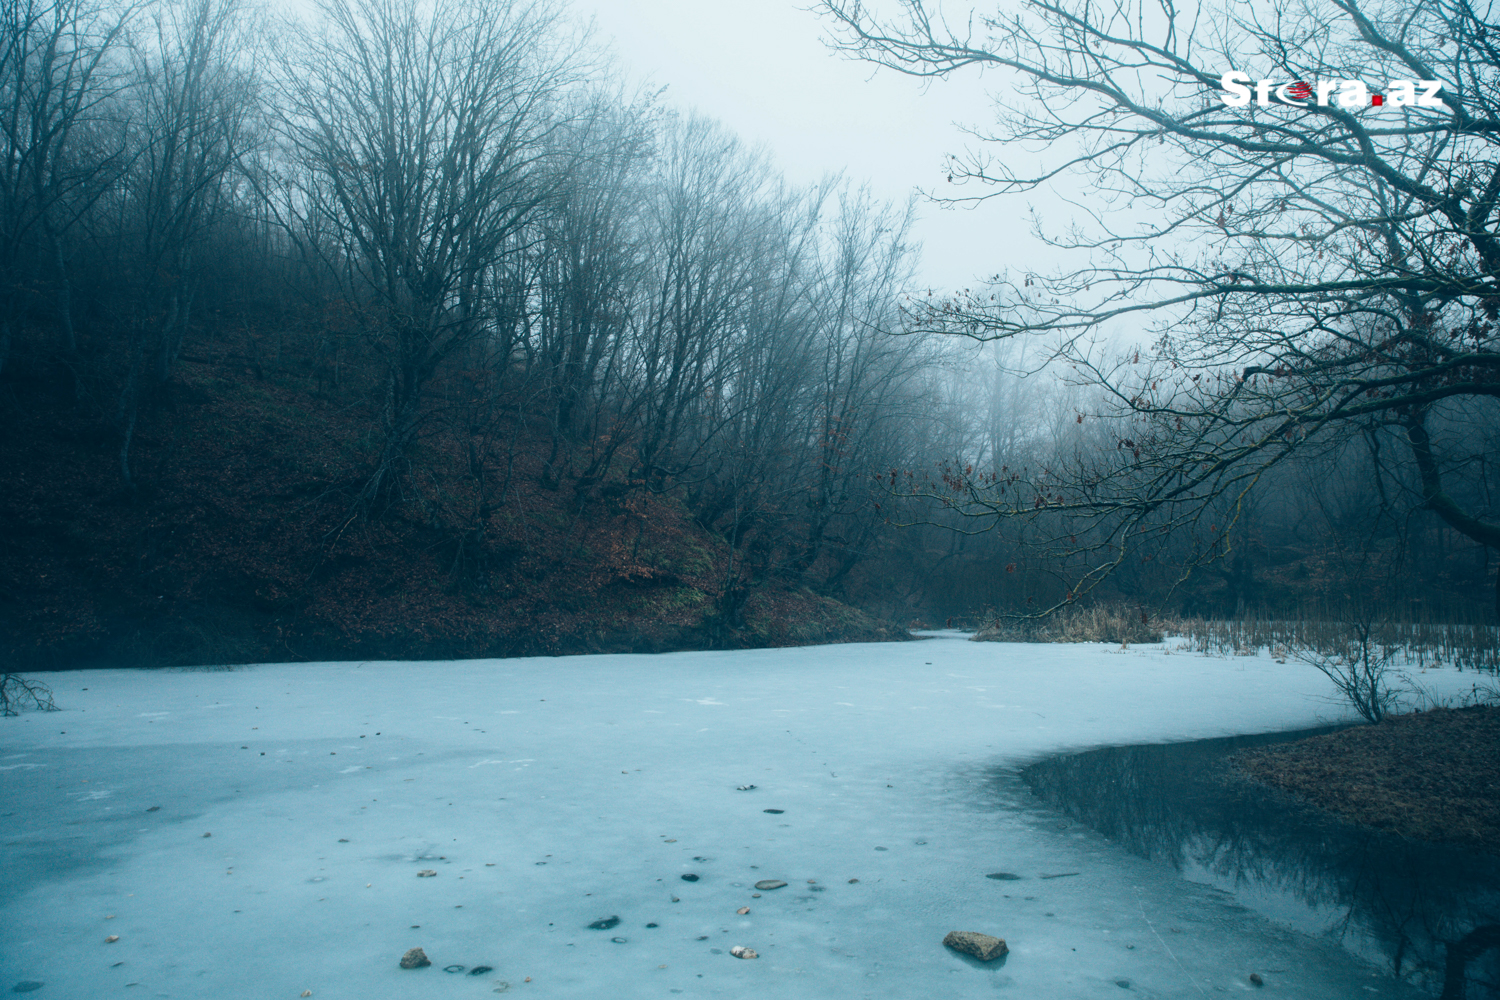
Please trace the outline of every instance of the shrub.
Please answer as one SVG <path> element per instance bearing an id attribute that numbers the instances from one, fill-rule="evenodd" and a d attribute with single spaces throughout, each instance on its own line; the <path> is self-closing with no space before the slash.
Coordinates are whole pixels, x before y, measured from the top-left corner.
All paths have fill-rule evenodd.
<path id="1" fill-rule="evenodd" d="M 996 618 L 972 636 L 972 641 L 1046 642 L 1069 643 L 1100 642 L 1127 644 L 1162 642 L 1164 637 L 1158 622 L 1154 623 L 1144 610 L 1123 605 L 1093 605 L 1085 607 L 1068 606 L 1045 616 L 1013 616 Z"/>
<path id="2" fill-rule="evenodd" d="M 28 703 L 39 710 L 52 711 L 57 710 L 49 687 L 41 682 L 30 680 L 14 673 L 0 674 L 0 716 L 14 716 Z"/>

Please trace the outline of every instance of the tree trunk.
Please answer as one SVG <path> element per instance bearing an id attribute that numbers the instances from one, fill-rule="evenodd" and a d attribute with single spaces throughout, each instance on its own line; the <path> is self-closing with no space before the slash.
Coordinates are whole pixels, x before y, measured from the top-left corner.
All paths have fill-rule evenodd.
<path id="1" fill-rule="evenodd" d="M 1426 411 L 1418 411 L 1406 420 L 1408 438 L 1420 478 L 1424 506 L 1433 511 L 1450 527 L 1472 540 L 1491 547 L 1500 547 L 1500 526 L 1487 523 L 1465 512 L 1443 489 L 1439 467 L 1432 451 L 1430 438 L 1425 428 Z M 1495 614 L 1500 618 L 1500 574 L 1496 575 Z"/>
<path id="2" fill-rule="evenodd" d="M 119 419 L 122 426 L 122 436 L 119 454 L 119 469 L 123 486 L 128 490 L 135 489 L 130 464 L 130 455 L 133 442 L 133 434 L 138 420 L 140 391 L 140 376 L 143 358 L 142 346 L 137 342 L 133 355 L 132 363 L 121 396 L 119 408 Z"/>

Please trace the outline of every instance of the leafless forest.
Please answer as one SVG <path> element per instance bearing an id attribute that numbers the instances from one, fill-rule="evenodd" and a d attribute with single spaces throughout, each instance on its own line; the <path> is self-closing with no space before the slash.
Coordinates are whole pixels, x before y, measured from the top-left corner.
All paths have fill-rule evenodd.
<path id="1" fill-rule="evenodd" d="M 1154 613 L 1315 614 L 1355 605 L 1422 620 L 1485 621 L 1496 606 L 1500 421 L 1497 65 L 1488 16 L 1463 4 L 1282 3 L 1271 28 L 1226 8 L 1186 26 L 1172 12 L 1042 2 L 951 27 L 911 2 L 882 14 L 830 0 L 823 21 L 851 54 L 921 76 L 992 63 L 1022 81 L 1004 118 L 950 162 L 955 197 L 991 197 L 1060 182 L 1138 210 L 1117 228 L 1050 230 L 1081 262 L 1071 274 L 954 275 L 951 288 L 917 288 L 911 204 L 882 204 L 849 175 L 798 188 L 726 129 L 638 88 L 560 5 L 522 0 L 322 0 L 300 21 L 277 21 L 241 0 L 5 0 L 0 35 L 0 628 L 19 663 L 70 665 L 121 654 L 159 663 L 383 653 L 549 652 L 812 641 L 1104 601 Z M 1252 64 L 1287 77 L 1443 78 L 1446 108 L 1225 108 L 1215 96 L 1222 71 Z M 1008 143 L 1056 151 L 1056 165 L 1033 177 L 1006 168 Z"/>

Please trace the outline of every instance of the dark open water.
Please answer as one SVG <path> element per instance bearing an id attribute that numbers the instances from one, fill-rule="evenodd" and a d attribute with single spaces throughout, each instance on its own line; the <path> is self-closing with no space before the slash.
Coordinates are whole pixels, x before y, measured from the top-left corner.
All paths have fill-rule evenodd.
<path id="1" fill-rule="evenodd" d="M 1231 890 L 1242 904 L 1309 934 L 1329 936 L 1392 974 L 1446 1000 L 1500 1000 L 1500 858 L 1444 845 L 1418 842 L 1346 824 L 1287 795 L 1241 777 L 1229 761 L 1235 751 L 1334 731 L 1327 728 L 1299 732 L 1105 749 L 1043 760 L 1020 771 L 1021 781 L 1050 806 L 1106 835 L 1130 852 L 1169 863 L 1186 878 Z M 1013 786 L 1015 772 L 996 780 Z"/>

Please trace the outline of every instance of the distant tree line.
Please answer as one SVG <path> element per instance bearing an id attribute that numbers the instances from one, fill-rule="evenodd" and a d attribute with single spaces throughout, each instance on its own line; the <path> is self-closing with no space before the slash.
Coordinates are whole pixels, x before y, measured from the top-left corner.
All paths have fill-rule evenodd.
<path id="1" fill-rule="evenodd" d="M 132 447 L 140 413 L 164 405 L 165 389 L 193 349 L 232 352 L 256 377 L 301 371 L 322 391 L 369 407 L 369 438 L 324 502 L 343 504 L 349 525 L 399 509 L 422 512 L 457 532 L 479 579 L 492 518 L 511 500 L 517 450 L 544 447 L 544 485 L 589 502 L 672 492 L 725 548 L 724 610 L 732 616 L 750 581 L 766 576 L 836 589 L 873 543 L 885 520 L 871 494 L 870 469 L 916 462 L 934 344 L 900 336 L 898 300 L 914 266 L 910 207 L 885 205 L 840 178 L 797 189 L 715 122 L 665 110 L 653 96 L 608 84 L 609 66 L 557 6 L 541 0 L 328 0 L 306 21 L 264 32 L 261 13 L 239 0 L 170 0 L 129 6 L 91 0 L 25 0 L 7 5 L 0 47 L 0 254 L 0 378 L 64 372 L 76 400 L 111 438 L 121 491 L 139 486 Z M 469 478 L 460 497 L 423 474 L 434 448 L 464 456 Z"/>
<path id="2" fill-rule="evenodd" d="M 1068 375 L 1080 385 L 1078 448 L 1036 463 L 953 461 L 940 483 L 906 490 L 969 515 L 979 524 L 1045 532 L 1048 565 L 1059 573 L 1058 603 L 1124 585 L 1155 567 L 1211 569 L 1239 606 L 1254 599 L 1254 565 L 1286 558 L 1286 542 L 1317 525 L 1329 539 L 1321 561 L 1342 563 L 1326 590 L 1393 596 L 1389 574 L 1404 567 L 1406 598 L 1418 596 L 1450 549 L 1480 575 L 1491 573 L 1500 538 L 1495 460 L 1500 414 L 1500 108 L 1495 99 L 1500 63 L 1493 10 L 1462 0 L 1273 0 L 1266 4 L 1211 3 L 1183 10 L 1153 1 L 1030 0 L 961 18 L 920 0 L 879 7 L 848 0 L 820 3 L 842 48 L 874 63 L 922 78 L 990 67 L 1016 83 L 977 148 L 951 156 L 947 177 L 961 202 L 1060 187 L 1084 210 L 1075 226 L 1048 219 L 1044 237 L 1078 263 L 1064 274 L 1025 269 L 912 312 L 908 327 L 976 338 L 1053 337 Z M 1222 99 L 1229 70 L 1262 80 L 1249 105 Z M 1128 349 L 1100 350 L 1100 339 L 1136 330 Z M 1500 576 L 1486 601 L 1500 615 Z"/>
<path id="3" fill-rule="evenodd" d="M 654 94 L 621 85 L 608 58 L 549 0 L 320 0 L 305 20 L 274 25 L 243 0 L 18 0 L 4 4 L 0 35 L 0 380 L 50 379 L 105 437 L 122 498 L 142 491 L 133 449 L 141 415 L 171 413 L 173 382 L 195 357 L 228 359 L 225 378 L 289 379 L 368 414 L 367 427 L 318 496 L 341 513 L 327 539 L 397 511 L 451 534 L 462 577 L 484 592 L 498 523 L 518 501 L 518 468 L 587 513 L 646 495 L 671 495 L 721 547 L 720 613 L 731 624 L 752 587 L 768 580 L 848 597 L 897 616 L 1050 606 L 1109 576 L 1108 594 L 1133 600 L 1181 599 L 1231 611 L 1261 602 L 1265 568 L 1301 563 L 1305 573 L 1387 574 L 1407 597 L 1449 535 L 1412 512 L 1433 498 L 1424 466 L 1389 462 L 1397 422 L 1374 420 L 1250 477 L 1256 489 L 1199 489 L 1188 507 L 1152 500 L 1136 521 L 1118 498 L 1188 468 L 1166 443 L 1178 403 L 1129 388 L 1102 354 L 1047 369 L 1048 347 L 976 346 L 937 333 L 1009 332 L 1014 316 L 975 306 L 987 292 L 946 300 L 913 291 L 912 206 L 884 204 L 841 177 L 798 188 L 716 122 L 670 110 Z M 1467 420 L 1434 400 L 1422 412 L 1428 433 L 1461 442 L 1473 461 L 1444 460 L 1442 495 L 1481 515 L 1495 477 L 1493 422 Z M 1204 396 L 1224 443 L 1262 417 L 1230 407 Z M 1490 551 L 1462 531 L 1461 556 L 1482 577 Z M 1062 501 L 1066 488 L 1115 490 L 1103 507 Z M 974 512 L 1006 521 L 1002 531 L 968 536 Z M 459 484 L 430 474 L 438 459 L 464 471 Z M 1187 367 L 1188 355 L 1156 352 L 1148 364 Z M 1213 337 L 1248 317 L 1222 312 Z M 1027 330 L 1071 329 L 1066 322 L 1033 320 Z M 1185 569 L 1210 568 L 1184 590 Z M 1190 359 L 1212 370 L 1220 354 Z"/>

